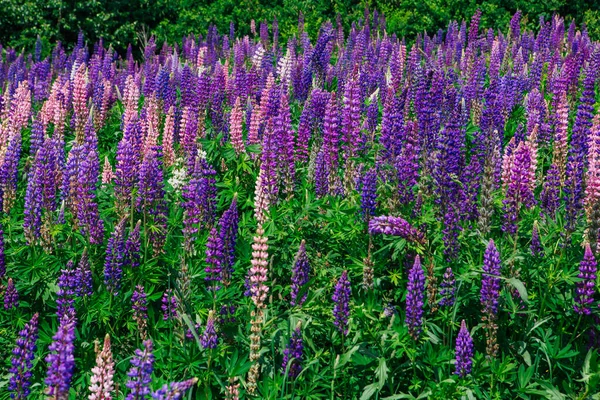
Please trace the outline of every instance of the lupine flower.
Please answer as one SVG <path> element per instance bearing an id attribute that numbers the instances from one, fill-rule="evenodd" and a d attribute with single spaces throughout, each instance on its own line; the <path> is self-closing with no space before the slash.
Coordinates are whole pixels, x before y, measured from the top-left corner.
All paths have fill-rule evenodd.
<path id="1" fill-rule="evenodd" d="M 423 244 L 425 242 L 425 238 L 423 234 L 415 228 L 410 225 L 407 221 L 400 217 L 386 216 L 381 216 L 379 217 L 375 217 L 369 221 L 369 233 L 374 234 L 380 233 L 388 235 L 399 236 L 411 241 Z"/>
<path id="2" fill-rule="evenodd" d="M 37 348 L 36 344 L 38 337 L 38 325 L 39 315 L 37 312 L 20 332 L 16 342 L 16 347 L 12 350 L 11 367 L 9 371 L 11 375 L 8 388 L 11 393 L 11 399 L 23 400 L 29 397 L 30 391 L 33 362 L 35 358 L 35 352 Z"/>
<path id="3" fill-rule="evenodd" d="M 500 293 L 500 281 L 501 266 L 500 255 L 493 241 L 491 238 L 484 254 L 482 284 L 480 301 L 482 305 L 483 319 L 485 324 L 487 343 L 486 350 L 488 357 L 495 357 L 498 347 L 496 339 L 497 331 L 497 326 L 495 322 L 498 310 L 498 301 Z"/>
<path id="4" fill-rule="evenodd" d="M 114 372 L 115 362 L 114 364 L 111 348 L 110 337 L 107 333 L 104 339 L 102 351 L 99 351 L 98 347 L 98 342 L 96 342 L 96 365 L 91 369 L 92 375 L 89 388 L 90 394 L 88 398 L 90 400 L 112 400 L 112 395 L 114 391 Z"/>
<path id="5" fill-rule="evenodd" d="M 299 375 L 302 369 L 303 352 L 304 348 L 301 327 L 301 322 L 299 322 L 292 333 L 290 340 L 284 351 L 284 356 L 282 366 L 283 373 L 287 373 L 288 376 L 293 379 Z"/>
<path id="6" fill-rule="evenodd" d="M 228 400 L 239 400 L 239 388 L 240 384 L 238 381 L 237 377 L 231 377 L 233 378 L 229 378 L 229 381 L 227 386 L 226 387 L 225 399 Z"/>
<path id="7" fill-rule="evenodd" d="M 152 394 L 152 398 L 156 400 L 177 400 L 182 399 L 186 392 L 195 386 L 198 381 L 197 377 L 185 381 L 166 384 L 160 389 Z"/>
<path id="8" fill-rule="evenodd" d="M 223 248 L 222 271 L 222 278 L 221 280 L 225 286 L 229 285 L 233 271 L 233 266 L 235 262 L 235 248 L 237 240 L 238 232 L 239 215 L 237 205 L 237 194 L 235 194 L 231 204 L 227 211 L 226 210 L 219 221 L 219 235 Z"/>
<path id="9" fill-rule="evenodd" d="M 140 166 L 138 177 L 138 186 L 137 207 L 140 212 L 146 215 L 147 223 L 152 223 L 153 227 L 148 234 L 153 250 L 155 256 L 163 252 L 166 236 L 167 213 L 168 209 L 165 199 L 165 193 L 163 179 L 163 170 L 160 151 L 160 147 L 153 147 L 144 154 L 143 160 Z"/>
<path id="10" fill-rule="evenodd" d="M 217 347 L 218 343 L 218 338 L 217 333 L 215 327 L 215 323 L 214 310 L 210 310 L 209 313 L 205 329 L 203 334 L 200 339 L 201 344 L 204 349 L 213 349 Z"/>
<path id="11" fill-rule="evenodd" d="M 376 169 L 372 168 L 365 173 L 362 177 L 360 182 L 361 190 L 361 214 L 367 222 L 371 217 L 375 215 L 376 209 L 376 203 L 377 197 L 376 193 L 377 179 L 377 174 Z"/>
<path id="12" fill-rule="evenodd" d="M 587 315 L 591 314 L 591 310 L 590 306 L 594 303 L 595 284 L 596 280 L 597 264 L 589 243 L 586 243 L 584 256 L 579 267 L 579 274 L 578 276 L 581 280 L 576 284 L 577 288 L 575 298 L 575 303 L 574 308 L 577 313 L 581 315 Z"/>
<path id="13" fill-rule="evenodd" d="M 147 335 L 147 322 L 148 318 L 147 309 L 147 299 L 146 294 L 142 285 L 137 285 L 134 291 L 131 299 L 133 315 L 133 319 L 136 323 L 142 339 L 146 339 Z"/>
<path id="14" fill-rule="evenodd" d="M 421 264 L 419 255 L 417 255 L 413 266 L 409 272 L 406 300 L 406 319 L 405 321 L 409 329 L 409 332 L 414 339 L 417 340 L 422 330 L 422 321 L 425 290 L 425 276 Z"/>
<path id="15" fill-rule="evenodd" d="M 143 343 L 143 349 L 136 349 L 135 354 L 131 360 L 131 367 L 126 375 L 130 378 L 126 384 L 126 386 L 130 391 L 125 400 L 143 400 L 148 399 L 151 392 L 150 385 L 152 381 L 152 374 L 154 367 L 155 356 L 152 354 L 153 348 L 153 344 L 151 340 L 145 340 Z"/>
<path id="16" fill-rule="evenodd" d="M 102 172 L 102 177 L 101 181 L 103 185 L 107 185 L 112 183 L 115 178 L 115 176 L 111 165 L 108 159 L 108 155 L 107 157 L 106 155 Z"/>
<path id="17" fill-rule="evenodd" d="M 392 316 L 396 314 L 396 312 L 397 312 L 395 307 L 393 304 L 389 304 L 384 307 L 383 316 L 387 318 L 391 318 Z"/>
<path id="18" fill-rule="evenodd" d="M 245 149 L 243 140 L 242 131 L 242 117 L 243 113 L 239 96 L 236 100 L 232 110 L 231 109 L 229 132 L 232 144 L 236 153 L 238 155 L 244 152 Z"/>
<path id="19" fill-rule="evenodd" d="M 453 306 L 455 301 L 455 278 L 451 267 L 447 267 L 447 268 L 444 274 L 440 292 L 441 298 L 440 303 L 439 301 L 440 306 Z"/>
<path id="20" fill-rule="evenodd" d="M 212 228 L 209 234 L 207 243 L 206 254 L 206 262 L 207 266 L 205 269 L 206 275 L 205 280 L 212 284 L 210 290 L 219 290 L 220 288 L 219 281 L 220 283 L 222 277 L 221 272 L 222 272 L 223 250 L 223 244 L 216 228 Z"/>
<path id="21" fill-rule="evenodd" d="M 456 362 L 455 366 L 456 370 L 456 375 L 463 377 L 471 373 L 473 353 L 473 341 L 468 330 L 464 319 L 463 318 L 459 333 L 456 340 Z"/>
<path id="22" fill-rule="evenodd" d="M 228 306 L 226 305 L 222 305 L 218 315 L 220 315 L 219 322 L 220 325 L 228 324 L 232 324 L 236 322 L 235 315 L 234 317 L 236 310 L 236 306 L 232 305 Z"/>
<path id="23" fill-rule="evenodd" d="M 260 223 L 257 228 L 257 232 L 253 239 L 252 250 L 251 268 L 249 269 L 247 279 L 247 291 L 244 295 L 251 296 L 254 303 L 257 308 L 262 308 L 265 306 L 265 302 L 269 288 L 265 283 L 267 279 L 268 265 L 268 240 L 264 235 L 264 231 Z"/>
<path id="24" fill-rule="evenodd" d="M 124 265 L 125 247 L 125 241 L 124 232 L 126 219 L 124 219 L 117 224 L 108 241 L 106 252 L 106 256 L 104 274 L 104 282 L 108 291 L 115 295 L 117 295 L 121 285 L 122 269 Z"/>
<path id="25" fill-rule="evenodd" d="M 500 284 L 500 271 L 501 267 L 500 262 L 500 255 L 495 245 L 494 241 L 490 239 L 486 250 L 484 256 L 481 295 L 481 303 L 485 314 L 495 315 L 497 313 Z"/>
<path id="26" fill-rule="evenodd" d="M 12 278 L 9 278 L 4 295 L 4 307 L 7 311 L 13 308 L 17 308 L 19 304 L 19 296 L 13 281 Z"/>
<path id="27" fill-rule="evenodd" d="M 45 360 L 48 365 L 47 376 L 45 383 L 47 387 L 45 392 L 48 397 L 60 400 L 68 400 L 71 381 L 75 367 L 74 350 L 75 330 L 75 320 L 67 316 L 61 319 L 59 325 L 57 333 L 53 337 L 53 342 L 49 347 L 50 353 Z"/>
<path id="28" fill-rule="evenodd" d="M 334 292 L 332 299 L 335 304 L 333 310 L 334 320 L 334 324 L 342 335 L 346 336 L 349 331 L 348 321 L 350 314 L 350 306 L 349 304 L 351 296 L 351 285 L 349 280 L 347 271 L 345 269 L 336 283 Z"/>
<path id="29" fill-rule="evenodd" d="M 58 280 L 58 285 L 59 289 L 57 293 L 57 314 L 60 321 L 63 317 L 70 318 L 75 317 L 75 310 L 74 306 L 77 289 L 80 286 L 77 281 L 77 276 L 73 266 L 73 262 L 69 261 L 67 264 L 66 269 L 61 270 L 61 274 Z"/>
<path id="30" fill-rule="evenodd" d="M 374 267 L 373 269 L 374 264 L 369 255 L 363 259 L 363 280 L 362 284 L 364 288 L 368 290 L 373 289 L 374 281 Z"/>
<path id="31" fill-rule="evenodd" d="M 4 233 L 0 225 L 0 279 L 1 279 L 5 276 L 6 272 L 5 251 Z"/>
<path id="32" fill-rule="evenodd" d="M 300 298 L 299 295 L 304 286 L 309 282 L 310 264 L 306 253 L 305 240 L 302 240 L 298 251 L 295 258 L 292 274 L 291 305 L 293 306 L 297 305 L 301 306 L 307 298 L 307 293 L 304 293 Z"/>
<path id="33" fill-rule="evenodd" d="M 543 254 L 543 249 L 541 245 L 538 230 L 538 226 L 537 221 L 535 221 L 532 230 L 532 236 L 530 248 L 531 251 L 534 256 L 542 256 Z"/>
<path id="34" fill-rule="evenodd" d="M 75 273 L 75 279 L 77 283 L 76 292 L 77 296 L 91 296 L 93 293 L 93 278 L 89 259 L 86 248 L 84 250 Z"/>
<path id="35" fill-rule="evenodd" d="M 173 290 L 169 288 L 164 293 L 161 300 L 161 309 L 163 313 L 163 320 L 166 321 L 173 318 L 177 318 L 177 311 L 178 305 L 177 298 L 173 292 Z"/>
<path id="36" fill-rule="evenodd" d="M 140 231 L 141 221 L 139 219 L 134 228 L 130 233 L 125 244 L 125 250 L 126 256 L 125 261 L 130 267 L 134 269 L 140 266 L 141 256 L 141 240 Z"/>

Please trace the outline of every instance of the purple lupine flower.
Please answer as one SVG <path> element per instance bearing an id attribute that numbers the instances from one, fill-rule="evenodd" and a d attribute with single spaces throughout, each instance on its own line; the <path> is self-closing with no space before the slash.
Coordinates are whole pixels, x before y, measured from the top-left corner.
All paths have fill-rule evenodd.
<path id="1" fill-rule="evenodd" d="M 537 221 L 535 221 L 533 226 L 532 233 L 530 248 L 531 251 L 534 256 L 543 256 L 544 252 L 540 241 Z"/>
<path id="2" fill-rule="evenodd" d="M 211 290 L 218 290 L 222 287 L 217 283 L 221 282 L 222 276 L 223 244 L 216 228 L 212 228 L 209 234 L 206 249 L 206 262 L 207 266 L 205 269 L 206 275 L 205 280 L 210 283 L 212 282 Z"/>
<path id="3" fill-rule="evenodd" d="M 473 340 L 466 326 L 465 320 L 463 318 L 459 333 L 456 340 L 456 360 L 455 367 L 456 369 L 455 374 L 461 377 L 464 377 L 471 373 L 473 358 Z"/>
<path id="4" fill-rule="evenodd" d="M 4 233 L 0 225 L 0 279 L 1 279 L 5 276 L 6 272 L 5 254 L 5 250 Z"/>
<path id="5" fill-rule="evenodd" d="M 300 298 L 299 296 L 304 286 L 309 282 L 310 264 L 306 253 L 305 240 L 302 240 L 298 251 L 295 258 L 291 279 L 292 283 L 291 294 L 291 305 L 294 306 L 296 305 L 301 306 L 307 298 L 307 293 L 305 292 Z"/>
<path id="6" fill-rule="evenodd" d="M 219 222 L 219 236 L 223 247 L 222 280 L 223 284 L 226 286 L 230 283 L 231 275 L 234 271 L 233 266 L 235 262 L 235 249 L 238 233 L 239 215 L 237 205 L 237 194 L 235 194 L 231 204 L 227 211 L 224 212 Z"/>
<path id="7" fill-rule="evenodd" d="M 186 392 L 195 386 L 198 381 L 196 377 L 188 380 L 180 382 L 174 382 L 169 384 L 165 384 L 162 388 L 153 393 L 152 394 L 152 398 L 156 400 L 178 400 L 182 399 Z"/>
<path id="8" fill-rule="evenodd" d="M 81 297 L 84 296 L 91 296 L 93 293 L 93 278 L 89 259 L 86 248 L 83 252 L 75 272 L 76 290 L 76 295 Z"/>
<path id="9" fill-rule="evenodd" d="M 148 318 L 147 307 L 148 303 L 147 300 L 147 296 L 142 285 L 137 285 L 132 295 L 131 300 L 133 315 L 133 319 L 136 323 L 142 339 L 145 339 L 147 336 L 147 322 Z"/>
<path id="10" fill-rule="evenodd" d="M 376 209 L 376 203 L 377 197 L 376 193 L 377 181 L 377 172 L 375 168 L 371 168 L 362 176 L 360 180 L 361 192 L 361 214 L 365 221 L 369 221 L 370 218 L 375 215 Z"/>
<path id="11" fill-rule="evenodd" d="M 160 147 L 156 146 L 145 152 L 139 171 L 137 206 L 138 210 L 145 215 L 148 220 L 145 224 L 152 223 L 153 229 L 149 230 L 148 236 L 153 249 L 153 254 L 157 255 L 163 252 L 163 248 L 166 240 L 167 208 L 167 204 L 165 200 L 165 194 L 163 178 L 163 170 Z"/>
<path id="12" fill-rule="evenodd" d="M 116 206 L 119 215 L 123 216 L 131 206 L 132 200 L 132 194 L 138 178 L 138 174 L 140 154 L 140 146 L 135 143 L 141 136 L 141 126 L 136 118 L 125 126 L 123 138 L 118 144 L 116 153 L 115 184 L 114 189 L 116 202 Z"/>
<path id="13" fill-rule="evenodd" d="M 505 219 L 502 227 L 504 231 L 514 234 L 517 229 L 517 222 L 521 205 L 531 209 L 535 202 L 534 195 L 532 190 L 535 186 L 535 162 L 536 152 L 532 151 L 531 144 L 525 141 L 520 142 L 513 155 L 513 160 L 509 167 L 511 171 L 506 171 L 509 177 L 506 193 L 506 199 L 502 202 L 504 203 Z"/>
<path id="14" fill-rule="evenodd" d="M 213 349 L 217 347 L 218 343 L 218 338 L 215 326 L 214 310 L 211 310 L 209 313 L 205 329 L 200 339 L 201 344 L 204 349 Z"/>
<path id="15" fill-rule="evenodd" d="M 421 232 L 412 226 L 405 220 L 403 218 L 390 216 L 378 216 L 380 217 L 375 217 L 369 221 L 369 233 L 372 234 L 378 234 L 377 233 L 402 237 L 408 240 L 423 244 L 425 241 L 425 237 Z"/>
<path id="16" fill-rule="evenodd" d="M 440 292 L 441 298 L 440 303 L 439 301 L 440 306 L 453 306 L 455 301 L 455 278 L 451 267 L 447 267 L 447 268 L 443 276 L 443 280 L 441 284 L 441 288 Z"/>
<path id="17" fill-rule="evenodd" d="M 125 247 L 125 240 L 124 233 L 126 220 L 124 219 L 117 224 L 108 241 L 106 252 L 106 256 L 104 274 L 104 282 L 108 291 L 115 295 L 117 295 L 121 285 L 122 269 L 124 265 Z"/>
<path id="18" fill-rule="evenodd" d="M 190 174 L 190 179 L 183 189 L 182 196 L 184 200 L 182 204 L 184 211 L 183 223 L 184 247 L 187 252 L 193 253 L 193 245 L 197 238 L 197 234 L 198 230 L 211 225 L 214 221 L 216 206 L 216 189 L 214 176 L 216 172 L 205 160 L 198 156 Z"/>
<path id="19" fill-rule="evenodd" d="M 20 159 L 21 145 L 21 135 L 18 131 L 10 140 L 4 157 L 4 161 L 0 168 L 0 187 L 2 191 L 2 203 L 0 204 L 0 208 L 6 213 L 10 212 L 16 198 L 18 175 L 18 168 Z"/>
<path id="20" fill-rule="evenodd" d="M 304 348 L 301 327 L 301 323 L 299 322 L 292 333 L 290 340 L 284 351 L 284 356 L 282 364 L 282 369 L 283 373 L 287 373 L 288 377 L 294 379 L 300 374 L 302 367 L 303 352 Z"/>
<path id="21" fill-rule="evenodd" d="M 68 400 L 71 381 L 75 367 L 74 351 L 75 329 L 75 318 L 64 317 L 60 321 L 59 326 L 52 343 L 49 347 L 50 353 L 45 360 L 48 365 L 47 376 L 45 383 L 47 386 L 45 394 L 51 398 L 59 400 Z"/>
<path id="22" fill-rule="evenodd" d="M 29 396 L 30 391 L 33 362 L 35 358 L 35 352 L 37 348 L 36 344 L 38 337 L 38 325 L 39 315 L 37 312 L 20 332 L 16 342 L 16 347 L 12 350 L 11 367 L 9 371 L 11 375 L 8 388 L 11 393 L 11 399 L 24 400 Z"/>
<path id="23" fill-rule="evenodd" d="M 64 318 L 72 319 L 75 315 L 75 296 L 77 292 L 78 285 L 76 273 L 73 262 L 71 259 L 67 264 L 65 269 L 61 269 L 61 274 L 58 280 L 57 305 L 57 311 L 58 319 L 60 320 Z"/>
<path id="24" fill-rule="evenodd" d="M 125 252 L 126 254 L 125 261 L 130 267 L 134 269 L 140 266 L 141 256 L 141 239 L 140 232 L 141 220 L 138 220 L 134 228 L 130 233 L 125 244 Z"/>
<path id="25" fill-rule="evenodd" d="M 19 303 L 19 296 L 13 281 L 12 278 L 9 278 L 4 295 L 4 309 L 9 310 L 18 307 Z"/>
<path id="26" fill-rule="evenodd" d="M 339 142 L 340 138 L 338 109 L 336 97 L 332 94 L 327 105 L 323 125 L 323 146 L 322 148 L 329 190 L 329 194 L 335 195 L 340 185 L 338 173 L 339 159 L 340 155 Z"/>
<path id="27" fill-rule="evenodd" d="M 597 264 L 589 243 L 586 243 L 584 256 L 580 264 L 578 277 L 581 280 L 576 283 L 576 290 L 574 310 L 581 315 L 587 315 L 591 314 L 591 310 L 590 306 L 594 303 L 595 284 L 596 280 Z"/>
<path id="28" fill-rule="evenodd" d="M 387 318 L 390 318 L 396 314 L 396 308 L 393 304 L 389 303 L 384 307 L 383 316 Z"/>
<path id="29" fill-rule="evenodd" d="M 547 172 L 540 197 L 541 206 L 547 216 L 553 219 L 555 218 L 555 214 L 558 209 L 560 200 L 559 198 L 560 194 L 560 172 L 556 164 L 552 164 Z"/>
<path id="30" fill-rule="evenodd" d="M 130 391 L 125 400 L 146 400 L 151 393 L 150 385 L 152 381 L 153 366 L 155 358 L 152 353 L 153 349 L 153 344 L 151 340 L 145 340 L 143 343 L 143 349 L 136 349 L 135 354 L 130 361 L 132 366 L 126 375 L 130 378 L 126 384 L 126 386 Z"/>
<path id="31" fill-rule="evenodd" d="M 409 332 L 413 339 L 417 341 L 422 329 L 422 323 L 425 289 L 425 277 L 419 256 L 417 255 L 413 266 L 409 272 L 406 299 L 406 317 L 405 322 L 408 326 Z"/>
<path id="32" fill-rule="evenodd" d="M 342 335 L 346 336 L 349 331 L 348 318 L 349 320 L 350 311 L 351 285 L 348 277 L 348 273 L 345 269 L 336 283 L 334 292 L 332 299 L 335 304 L 333 311 L 334 319 L 334 324 L 338 329 Z"/>
<path id="33" fill-rule="evenodd" d="M 500 282 L 501 264 L 500 255 L 495 245 L 494 241 L 491 238 L 484 254 L 483 267 L 483 272 L 481 292 L 481 302 L 483 309 L 483 313 L 489 316 L 496 316 L 498 309 L 498 303 L 500 287 Z"/>
<path id="34" fill-rule="evenodd" d="M 163 313 L 163 320 L 166 321 L 173 318 L 177 318 L 177 309 L 178 305 L 177 298 L 173 292 L 173 289 L 169 288 L 163 294 L 161 301 L 161 309 Z"/>

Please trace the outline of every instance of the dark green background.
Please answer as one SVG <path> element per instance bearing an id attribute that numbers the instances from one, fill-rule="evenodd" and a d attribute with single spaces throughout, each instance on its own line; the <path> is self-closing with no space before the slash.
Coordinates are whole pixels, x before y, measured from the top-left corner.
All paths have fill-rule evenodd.
<path id="1" fill-rule="evenodd" d="M 156 34 L 160 44 L 164 40 L 174 43 L 189 33 L 205 34 L 210 23 L 216 24 L 220 32 L 228 32 L 230 20 L 236 24 L 236 35 L 249 33 L 251 19 L 258 21 L 265 19 L 271 23 L 274 17 L 278 18 L 282 40 L 296 31 L 298 11 L 302 10 L 305 15 L 306 28 L 313 37 L 322 22 L 330 19 L 334 22 L 337 12 L 341 15 L 345 28 L 363 15 L 365 6 L 372 10 L 376 9 L 386 14 L 388 31 L 411 40 L 417 32 L 427 31 L 431 33 L 446 27 L 450 20 L 468 20 L 478 7 L 483 11 L 482 26 L 505 29 L 514 12 L 519 9 L 523 12 L 525 25 L 535 29 L 541 14 L 548 19 L 556 12 L 570 21 L 574 19 L 578 24 L 586 23 L 591 36 L 596 39 L 600 37 L 600 1 L 566 0 L 546 0 L 542 1 L 516 0 L 469 1 L 451 0 L 385 0 L 363 1 L 341 0 L 234 0 L 199 1 L 189 0 L 99 0 L 83 1 L 55 0 L 34 1 L 20 0 L 0 0 L 0 44 L 32 50 L 38 33 L 44 42 L 51 43 L 60 40 L 68 44 L 74 43 L 81 28 L 90 44 L 101 37 L 119 51 L 123 51 L 129 42 L 137 46 L 142 38 L 151 33 Z"/>

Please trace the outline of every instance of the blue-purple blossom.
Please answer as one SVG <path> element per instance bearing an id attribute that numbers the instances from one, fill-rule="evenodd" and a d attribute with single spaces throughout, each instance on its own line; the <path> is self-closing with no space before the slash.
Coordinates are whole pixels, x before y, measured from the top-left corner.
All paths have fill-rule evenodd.
<path id="1" fill-rule="evenodd" d="M 288 377 L 295 378 L 299 375 L 302 369 L 303 353 L 304 348 L 301 327 L 299 322 L 297 326 L 293 331 L 289 342 L 284 351 L 284 356 L 282 364 L 282 370 L 285 374 L 287 370 Z"/>
<path id="2" fill-rule="evenodd" d="M 451 267 L 447 267 L 442 279 L 440 294 L 441 298 L 440 303 L 439 301 L 440 306 L 453 306 L 455 301 L 455 285 L 456 281 Z"/>
<path id="3" fill-rule="evenodd" d="M 19 304 L 19 296 L 12 278 L 9 278 L 4 295 L 4 307 L 7 311 L 13 308 L 17 308 Z"/>
<path id="4" fill-rule="evenodd" d="M 302 305 L 307 298 L 307 294 L 304 287 L 309 282 L 310 264 L 306 252 L 306 247 L 305 240 L 302 240 L 300 247 L 296 255 L 292 272 L 291 304 L 293 306 L 298 305 Z M 301 297 L 301 292 L 304 292 Z"/>
<path id="5" fill-rule="evenodd" d="M 66 400 L 69 398 L 69 392 L 75 367 L 74 351 L 75 329 L 75 319 L 67 316 L 60 320 L 59 326 L 52 343 L 49 347 L 50 353 L 45 360 L 48 365 L 47 376 L 45 383 L 47 387 L 45 393 L 51 398 Z"/>
<path id="6" fill-rule="evenodd" d="M 176 318 L 178 314 L 177 313 L 178 302 L 176 297 L 173 291 L 173 289 L 169 288 L 163 294 L 161 301 L 161 309 L 163 313 L 163 320 L 166 321 L 173 318 Z"/>
<path id="7" fill-rule="evenodd" d="M 348 335 L 349 329 L 348 321 L 350 314 L 350 305 L 349 305 L 351 294 L 351 285 L 348 277 L 348 273 L 345 269 L 336 283 L 334 292 L 332 299 L 335 304 L 333 310 L 334 320 L 334 324 L 343 336 Z"/>
<path id="8" fill-rule="evenodd" d="M 143 343 L 143 349 L 136 349 L 135 354 L 131 360 L 131 366 L 127 374 L 130 379 L 127 381 L 126 386 L 130 391 L 125 400 L 143 400 L 148 399 L 151 392 L 150 386 L 152 381 L 153 366 L 155 359 L 154 355 L 152 354 L 153 348 L 153 344 L 151 340 L 145 340 Z"/>
<path id="9" fill-rule="evenodd" d="M 157 400 L 179 400 L 183 398 L 187 391 L 193 388 L 196 384 L 198 380 L 197 378 L 193 378 L 188 380 L 180 382 L 175 382 L 168 384 L 163 385 L 163 387 L 152 394 L 152 399 Z"/>
<path id="10" fill-rule="evenodd" d="M 406 317 L 405 322 L 413 339 L 417 340 L 422 330 L 422 323 L 423 311 L 425 292 L 425 276 L 421 264 L 419 255 L 417 255 L 413 266 L 409 272 L 406 299 Z"/>
<path id="11" fill-rule="evenodd" d="M 594 302 L 595 286 L 597 275 L 597 264 L 589 243 L 586 243 L 584 256 L 580 264 L 578 277 L 581 280 L 576 283 L 577 288 L 576 290 L 574 310 L 581 315 L 587 315 L 591 314 L 591 306 Z"/>
<path id="12" fill-rule="evenodd" d="M 205 329 L 200 339 L 200 343 L 204 349 L 213 349 L 217 347 L 218 343 L 218 338 L 216 330 L 215 325 L 214 311 L 212 309 L 209 313 Z"/>
<path id="13" fill-rule="evenodd" d="M 498 308 L 498 303 L 500 287 L 500 278 L 501 266 L 500 255 L 495 245 L 494 241 L 490 239 L 484 255 L 481 294 L 481 302 L 483 309 L 483 313 L 489 316 L 493 316 L 497 314 Z"/>
<path id="14" fill-rule="evenodd" d="M 464 377 L 471 373 L 473 359 L 473 341 L 468 330 L 464 319 L 463 318 L 459 333 L 456 340 L 456 361 L 455 366 L 456 370 L 455 372 L 457 376 Z"/>
<path id="15" fill-rule="evenodd" d="M 8 388 L 11 393 L 11 399 L 22 400 L 27 398 L 30 393 L 31 380 L 33 363 L 35 356 L 35 352 L 37 348 L 36 344 L 38 337 L 38 323 L 39 315 L 37 312 L 20 332 L 16 342 L 16 347 L 12 350 L 11 366 L 10 371 L 11 375 Z"/>

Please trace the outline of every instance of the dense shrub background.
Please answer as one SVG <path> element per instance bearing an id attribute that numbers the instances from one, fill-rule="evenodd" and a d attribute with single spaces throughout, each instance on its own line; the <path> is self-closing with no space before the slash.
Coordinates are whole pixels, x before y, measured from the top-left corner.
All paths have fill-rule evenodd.
<path id="1" fill-rule="evenodd" d="M 234 23 L 239 34 L 249 34 L 251 19 L 272 21 L 276 17 L 284 40 L 296 30 L 297 19 L 300 9 L 304 14 L 308 31 L 314 37 L 322 22 L 334 18 L 339 13 L 346 29 L 362 15 L 365 7 L 383 12 L 387 20 L 388 32 L 413 39 L 417 33 L 425 31 L 432 33 L 447 26 L 448 21 L 468 19 L 478 7 L 482 10 L 482 27 L 498 29 L 507 26 L 513 13 L 520 9 L 524 14 L 523 25 L 528 28 L 537 28 L 539 16 L 551 17 L 555 12 L 564 17 L 567 22 L 574 20 L 579 24 L 585 23 L 593 40 L 600 38 L 600 13 L 596 1 L 574 0 L 550 0 L 544 1 L 514 0 L 469 1 L 461 0 L 386 0 L 364 1 L 340 0 L 218 0 L 214 1 L 176 0 L 94 0 L 84 1 L 50 0 L 40 1 L 0 0 L 0 44 L 33 49 L 37 34 L 46 42 L 62 41 L 73 44 L 80 29 L 91 44 L 101 38 L 121 52 L 131 43 L 135 44 L 149 33 L 156 34 L 159 43 L 166 40 L 173 44 L 189 33 L 206 33 L 209 24 L 215 24 L 221 32 L 228 32 L 230 22 Z"/>

